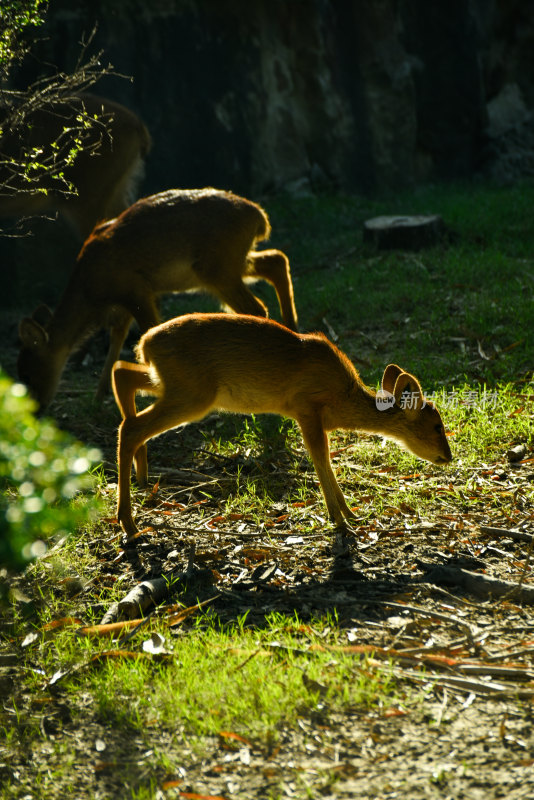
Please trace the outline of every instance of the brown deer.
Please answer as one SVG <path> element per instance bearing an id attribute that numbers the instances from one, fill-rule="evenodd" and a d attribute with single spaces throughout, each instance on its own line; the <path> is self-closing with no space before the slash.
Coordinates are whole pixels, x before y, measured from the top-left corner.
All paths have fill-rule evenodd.
<path id="1" fill-rule="evenodd" d="M 69 221 L 83 240 L 88 236 L 97 222 L 117 216 L 133 202 L 137 185 L 143 173 L 144 160 L 151 146 L 150 136 L 143 122 L 132 112 L 118 103 L 90 94 L 82 93 L 64 101 L 52 102 L 29 113 L 22 126 L 10 130 L 7 124 L 0 140 L 0 217 L 17 217 L 43 214 L 57 211 Z M 11 159 L 21 159 L 24 153 L 35 148 L 40 152 L 38 160 L 46 162 L 53 172 L 53 162 L 57 152 L 61 158 L 68 154 L 76 138 L 80 138 L 83 146 L 71 165 L 63 169 L 63 180 L 52 179 L 45 169 L 29 184 L 12 169 Z M 83 116 L 91 119 L 90 128 L 84 127 Z M 71 184 L 77 193 L 63 192 Z M 0 117 L 8 115 L 10 109 L 1 109 Z"/>
<path id="2" fill-rule="evenodd" d="M 264 279 L 273 285 L 277 293 L 284 323 L 293 329 L 298 327 L 288 258 L 279 250 L 254 251 L 255 244 L 270 235 L 268 215 L 258 204 L 228 192 L 208 188 L 197 190 L 171 190 L 139 200 L 117 218 L 97 227 L 81 249 L 74 272 L 55 312 L 46 321 L 42 306 L 31 318 L 24 318 L 18 327 L 21 344 L 18 360 L 18 375 L 44 409 L 53 397 L 70 352 L 97 327 L 109 327 L 110 343 L 96 398 L 101 399 L 109 387 L 112 365 L 118 358 L 132 320 L 136 320 L 142 333 L 160 322 L 156 305 L 157 296 L 163 293 L 202 290 L 210 293 L 236 313 L 267 316 L 267 309 L 245 284 L 245 280 Z"/>
<path id="3" fill-rule="evenodd" d="M 415 377 L 393 364 L 385 368 L 380 393 L 367 388 L 349 359 L 322 334 L 297 334 L 273 321 L 248 316 L 232 317 L 222 314 L 190 314 L 170 320 L 144 334 L 137 345 L 138 365 L 119 360 L 113 367 L 112 382 L 115 398 L 123 417 L 118 434 L 118 520 L 128 536 L 138 531 L 132 516 L 130 493 L 130 472 L 134 461 L 139 486 L 146 486 L 148 478 L 146 442 L 154 436 L 188 422 L 199 420 L 213 410 L 243 413 L 274 413 L 294 418 L 298 423 L 317 472 L 330 518 L 338 525 L 353 517 L 335 478 L 330 462 L 328 432 L 336 428 L 353 429 L 379 434 L 395 440 L 419 457 L 436 464 L 446 464 L 452 457 L 441 417 L 433 403 L 425 399 L 420 385 Z M 155 395 L 157 400 L 137 414 L 135 400 L 136 391 Z"/>

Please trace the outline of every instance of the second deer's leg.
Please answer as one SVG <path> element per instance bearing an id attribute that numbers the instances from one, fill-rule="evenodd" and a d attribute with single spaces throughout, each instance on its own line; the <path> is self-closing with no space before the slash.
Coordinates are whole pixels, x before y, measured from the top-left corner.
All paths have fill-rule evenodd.
<path id="1" fill-rule="evenodd" d="M 268 312 L 264 303 L 257 298 L 244 283 L 239 276 L 237 279 L 233 278 L 231 282 L 226 282 L 216 286 L 207 286 L 206 288 L 210 291 L 237 314 L 247 314 L 264 318 L 268 316 Z"/>
<path id="2" fill-rule="evenodd" d="M 160 323 L 160 318 L 154 297 L 149 287 L 144 296 L 136 298 L 134 307 L 132 314 L 138 324 L 141 335 Z"/>
<path id="3" fill-rule="evenodd" d="M 137 321 L 141 333 L 158 324 L 159 318 L 154 299 L 149 290 L 143 295 L 138 286 L 136 293 L 130 293 L 127 302 L 129 310 L 122 308 L 114 309 L 109 319 L 110 339 L 107 357 L 100 378 L 95 398 L 100 402 L 109 390 L 112 367 L 119 356 L 133 319 Z"/>
<path id="4" fill-rule="evenodd" d="M 248 275 L 264 279 L 274 287 L 278 298 L 283 320 L 286 326 L 294 331 L 298 331 L 298 319 L 294 299 L 294 295 L 289 263 L 285 254 L 278 250 L 271 249 L 263 251 L 253 251 L 249 253 Z"/>
<path id="5" fill-rule="evenodd" d="M 228 253 L 220 252 L 215 255 L 206 255 L 194 263 L 192 269 L 198 281 L 198 286 L 217 297 L 222 303 L 238 314 L 247 314 L 260 317 L 268 317 L 268 312 L 264 303 L 256 297 L 246 285 L 243 279 L 249 274 L 248 250 L 251 241 L 244 242 L 232 242 Z"/>
<path id="6" fill-rule="evenodd" d="M 96 394 L 96 400 L 101 401 L 109 391 L 111 374 L 113 365 L 118 359 L 132 321 L 131 315 L 123 309 L 114 311 L 109 321 L 109 332 L 110 338 L 108 351 L 105 363 L 102 370 Z"/>
<path id="7" fill-rule="evenodd" d="M 304 441 L 314 464 L 322 489 L 330 518 L 338 525 L 344 524 L 344 518 L 355 518 L 353 513 L 349 508 L 335 477 L 330 461 L 328 436 L 322 426 L 318 416 L 305 416 L 297 420 L 301 428 Z"/>

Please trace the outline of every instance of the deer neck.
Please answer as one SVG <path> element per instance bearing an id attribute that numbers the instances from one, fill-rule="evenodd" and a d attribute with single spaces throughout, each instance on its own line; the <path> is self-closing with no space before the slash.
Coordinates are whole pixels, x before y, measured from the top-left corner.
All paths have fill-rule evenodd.
<path id="1" fill-rule="evenodd" d="M 328 429 L 340 428 L 350 430 L 355 430 L 395 438 L 401 434 L 403 416 L 397 406 L 386 408 L 381 403 L 377 403 L 377 393 L 360 382 L 355 382 L 350 389 L 348 398 L 346 397 L 331 409 L 326 409 L 325 424 Z"/>
<path id="2" fill-rule="evenodd" d="M 64 294 L 48 326 L 49 344 L 50 350 L 56 353 L 57 358 L 66 361 L 69 355 L 89 334 L 96 325 L 95 313 L 88 300 L 81 291 L 71 286 Z"/>

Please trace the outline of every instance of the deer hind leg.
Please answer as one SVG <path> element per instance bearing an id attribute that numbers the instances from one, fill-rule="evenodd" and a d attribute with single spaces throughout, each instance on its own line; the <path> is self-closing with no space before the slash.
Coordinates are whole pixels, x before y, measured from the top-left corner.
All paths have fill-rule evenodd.
<path id="1" fill-rule="evenodd" d="M 268 317 L 268 312 L 265 304 L 256 297 L 244 283 L 240 277 L 229 282 L 215 286 L 207 286 L 206 288 L 214 294 L 228 307 L 238 314 L 247 314 L 260 317 Z"/>
<path id="2" fill-rule="evenodd" d="M 324 430 L 318 416 L 308 417 L 301 417 L 297 420 L 301 428 L 305 444 L 312 458 L 322 489 L 329 516 L 338 525 L 344 525 L 344 518 L 351 518 L 355 516 L 348 506 L 338 484 L 331 466 L 329 451 L 329 442 L 327 434 Z"/>
<path id="3" fill-rule="evenodd" d="M 246 314 L 261 317 L 268 317 L 268 311 L 264 303 L 254 295 L 242 279 L 248 276 L 248 251 L 252 240 L 247 238 L 247 242 L 239 241 L 231 241 L 227 253 L 219 253 L 202 257 L 193 264 L 192 270 L 198 282 L 198 287 L 210 293 L 219 299 L 221 303 L 237 314 Z"/>
<path id="4" fill-rule="evenodd" d="M 112 370 L 112 384 L 114 396 L 123 418 L 135 417 L 137 413 L 135 398 L 136 392 L 145 391 L 150 394 L 157 394 L 157 390 L 152 383 L 148 368 L 143 365 L 120 361 L 116 361 Z M 133 455 L 137 480 L 140 486 L 146 486 L 148 482 L 147 450 L 146 444 L 142 444 Z"/>
<path id="5" fill-rule="evenodd" d="M 124 531 L 130 536 L 138 531 L 133 519 L 131 506 L 130 479 L 132 463 L 136 453 L 144 448 L 145 454 L 148 440 L 166 431 L 185 423 L 202 418 L 212 406 L 214 394 L 198 396 L 184 394 L 183 398 L 174 390 L 169 397 L 162 397 L 153 404 L 135 416 L 128 415 L 123 420 L 119 428 L 118 441 L 118 496 L 117 517 Z"/>
<path id="6" fill-rule="evenodd" d="M 99 381 L 96 393 L 96 399 L 100 402 L 108 394 L 110 387 L 112 367 L 119 357 L 123 345 L 132 321 L 132 316 L 126 311 L 122 309 L 117 309 L 112 312 L 109 321 L 109 335 L 110 337 L 108 351 Z"/>
<path id="7" fill-rule="evenodd" d="M 298 331 L 298 319 L 294 299 L 294 295 L 289 263 L 285 254 L 278 250 L 271 249 L 263 251 L 253 251 L 249 253 L 249 257 L 247 275 L 264 279 L 274 287 L 278 298 L 283 320 L 286 326 L 294 331 Z"/>

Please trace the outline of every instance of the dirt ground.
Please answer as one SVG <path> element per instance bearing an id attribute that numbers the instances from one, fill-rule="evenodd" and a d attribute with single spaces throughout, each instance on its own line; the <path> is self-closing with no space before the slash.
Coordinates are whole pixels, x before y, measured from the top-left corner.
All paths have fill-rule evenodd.
<path id="1" fill-rule="evenodd" d="M 135 505 L 139 525 L 151 528 L 117 553 L 118 526 L 105 520 L 87 542 L 99 565 L 95 574 L 81 576 L 85 587 L 73 602 L 72 614 L 84 618 L 88 608 L 109 612 L 100 602 L 101 589 L 120 580 L 125 594 L 143 580 L 187 572 L 191 602 L 210 600 L 208 609 L 226 624 L 248 612 L 246 624 L 261 627 L 272 611 L 295 615 L 305 622 L 328 613 L 337 614 L 343 652 L 367 653 L 371 665 L 393 665 L 393 672 L 407 697 L 425 689 L 425 702 L 370 712 L 354 707 L 341 714 L 319 709 L 314 719 L 303 717 L 294 728 L 281 730 L 275 747 L 246 740 L 228 742 L 215 736 L 201 756 L 173 731 L 147 729 L 143 738 L 114 738 L 89 707 L 81 726 L 58 685 L 43 701 L 17 690 L 19 644 L 4 634 L 0 657 L 2 701 L 14 696 L 22 712 L 39 717 L 42 735 L 7 763 L 0 754 L 0 797 L 40 798 L 32 779 L 37 764 L 47 763 L 53 775 L 52 744 L 62 743 L 70 751 L 80 798 L 122 798 L 126 789 L 118 783 L 116 764 L 128 764 L 131 785 L 142 784 L 151 773 L 151 743 L 181 766 L 175 773 L 158 775 L 156 797 L 231 798 L 337 798 L 482 800 L 534 798 L 534 734 L 532 724 L 534 689 L 534 616 L 532 612 L 532 546 L 534 514 L 526 502 L 509 534 L 510 522 L 499 512 L 499 491 L 530 495 L 534 471 L 530 463 L 505 469 L 495 482 L 495 506 L 462 512 L 455 491 L 454 469 L 445 486 L 430 477 L 427 487 L 442 498 L 428 519 L 398 506 L 379 519 L 356 521 L 349 536 L 337 535 L 324 520 L 324 509 L 318 489 L 305 507 L 287 507 L 281 496 L 260 525 L 248 514 L 223 516 L 220 502 L 226 482 L 235 483 L 238 475 L 275 475 L 285 481 L 283 454 L 268 454 L 260 462 L 244 453 L 229 458 L 205 453 L 198 426 L 191 425 L 181 438 L 172 434 L 157 439 L 150 446 L 150 471 L 161 478 L 159 489 L 143 507 Z M 84 380 L 82 364 L 71 371 L 53 410 L 61 424 L 83 440 L 101 447 L 113 495 L 115 437 L 105 419 L 80 417 L 71 399 Z M 303 536 L 298 529 L 304 517 L 314 522 L 315 533 Z M 300 464 L 311 484 L 314 474 L 302 449 Z M 30 596 L 35 589 L 23 578 L 16 582 L 21 593 Z M 364 487 L 366 477 L 353 465 L 354 482 Z"/>

